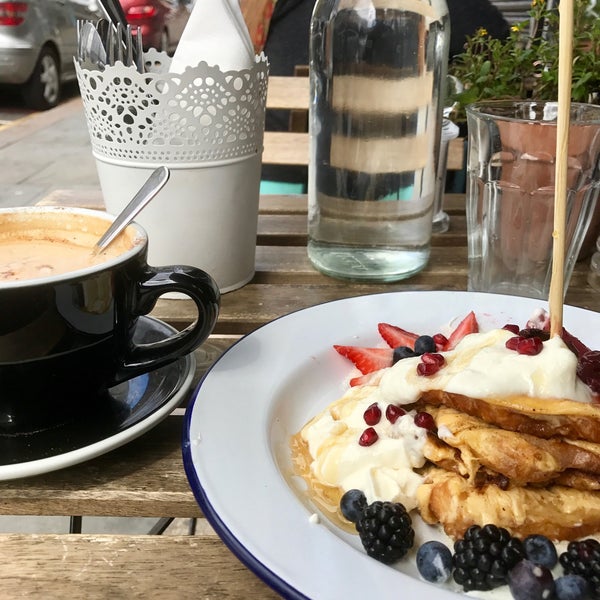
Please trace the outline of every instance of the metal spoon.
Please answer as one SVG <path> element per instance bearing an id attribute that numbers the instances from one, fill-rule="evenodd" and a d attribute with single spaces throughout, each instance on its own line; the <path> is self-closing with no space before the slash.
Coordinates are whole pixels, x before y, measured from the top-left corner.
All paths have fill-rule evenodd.
<path id="1" fill-rule="evenodd" d="M 105 233 L 96 243 L 92 249 L 92 254 L 96 255 L 109 245 L 118 235 L 135 217 L 164 186 L 167 182 L 171 173 L 168 168 L 161 166 L 154 170 L 148 179 L 125 208 L 119 214 Z"/>
<path id="2" fill-rule="evenodd" d="M 107 62 L 106 53 L 101 36 L 93 23 L 88 21 L 83 24 L 81 31 L 81 47 L 83 62 L 88 61 L 103 70 Z"/>

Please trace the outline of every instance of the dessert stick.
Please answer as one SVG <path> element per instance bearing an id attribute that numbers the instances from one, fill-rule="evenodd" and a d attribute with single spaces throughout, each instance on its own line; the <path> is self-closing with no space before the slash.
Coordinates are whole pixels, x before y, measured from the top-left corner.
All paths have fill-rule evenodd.
<path id="1" fill-rule="evenodd" d="M 573 27 L 573 0 L 561 0 L 559 8 L 559 50 L 557 135 L 556 146 L 553 254 L 551 280 L 549 296 L 550 328 L 551 336 L 561 335 L 562 330 L 564 291 L 564 273 L 567 183 L 569 125 L 571 94 Z"/>

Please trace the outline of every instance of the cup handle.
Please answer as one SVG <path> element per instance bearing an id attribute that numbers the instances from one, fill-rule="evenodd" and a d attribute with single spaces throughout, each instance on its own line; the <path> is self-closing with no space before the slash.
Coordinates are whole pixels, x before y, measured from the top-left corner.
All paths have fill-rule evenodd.
<path id="1" fill-rule="evenodd" d="M 172 362 L 178 358 L 191 352 L 207 339 L 214 327 L 219 312 L 220 294 L 217 284 L 207 273 L 195 267 L 183 266 L 166 266 L 164 267 L 148 267 L 145 276 L 138 282 L 137 295 L 132 312 L 135 316 L 147 315 L 154 307 L 159 297 L 170 292 L 184 293 L 195 302 L 198 312 L 197 320 L 185 329 L 163 340 L 145 344 L 133 344 L 115 376 L 115 384 L 132 378 Z"/>

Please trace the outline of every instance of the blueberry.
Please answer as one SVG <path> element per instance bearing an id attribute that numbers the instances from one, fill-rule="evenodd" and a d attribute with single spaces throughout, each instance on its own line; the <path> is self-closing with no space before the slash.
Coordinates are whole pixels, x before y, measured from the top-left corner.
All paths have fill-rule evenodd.
<path id="1" fill-rule="evenodd" d="M 523 559 L 514 566 L 509 572 L 507 578 L 510 591 L 514 600 L 546 600 L 554 597 L 555 589 L 555 583 L 551 571 L 543 566 L 535 564 L 527 559 Z"/>
<path id="2" fill-rule="evenodd" d="M 524 539 L 523 543 L 526 557 L 531 561 L 550 569 L 554 568 L 558 561 L 557 551 L 552 541 L 545 536 L 541 535 L 531 535 Z"/>
<path id="3" fill-rule="evenodd" d="M 586 580 L 581 575 L 566 575 L 557 578 L 555 582 L 556 590 L 556 600 L 584 600 L 588 598 L 589 586 Z"/>
<path id="4" fill-rule="evenodd" d="M 429 541 L 420 546 L 417 553 L 416 560 L 417 568 L 423 579 L 429 582 L 440 584 L 446 582 L 451 575 L 453 566 L 452 554 L 449 548 L 442 543 L 437 541 Z"/>
<path id="5" fill-rule="evenodd" d="M 415 352 L 410 348 L 406 346 L 399 346 L 394 349 L 393 354 L 393 363 L 395 363 L 402 359 L 416 356 Z"/>
<path id="6" fill-rule="evenodd" d="M 350 521 L 356 523 L 362 514 L 363 510 L 367 505 L 367 501 L 365 495 L 361 490 L 356 489 L 352 489 L 345 492 L 340 501 L 340 509 L 344 517 Z"/>
<path id="7" fill-rule="evenodd" d="M 431 336 L 423 335 L 418 337 L 414 345 L 414 350 L 415 354 L 419 355 L 430 352 L 436 352 L 436 345 L 434 340 Z"/>

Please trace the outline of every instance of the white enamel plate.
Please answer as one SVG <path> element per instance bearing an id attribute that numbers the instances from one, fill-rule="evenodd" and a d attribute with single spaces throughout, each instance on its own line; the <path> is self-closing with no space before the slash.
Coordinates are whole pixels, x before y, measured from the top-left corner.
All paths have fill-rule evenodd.
<path id="1" fill-rule="evenodd" d="M 419 579 L 413 558 L 418 544 L 441 535 L 436 528 L 427 527 L 415 516 L 416 541 L 413 553 L 392 568 L 366 556 L 357 536 L 346 534 L 319 515 L 306 496 L 301 480 L 293 476 L 290 464 L 289 438 L 313 416 L 345 392 L 353 366 L 333 350 L 333 343 L 366 346 L 383 345 L 376 326 L 382 320 L 423 335 L 445 331 L 473 309 L 483 330 L 513 322 L 523 326 L 538 307 L 548 308 L 546 302 L 523 298 L 464 292 L 397 292 L 351 298 L 319 305 L 284 316 L 243 338 L 221 357 L 201 382 L 187 411 L 183 447 L 185 469 L 198 503 L 218 534 L 239 559 L 284 597 L 320 599 L 409 598 L 436 600 L 457 598 L 457 587 L 432 585 Z M 600 314 L 567 306 L 564 312 L 564 327 L 593 349 L 600 349 Z M 480 597 L 509 597 L 507 587 Z"/>

